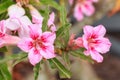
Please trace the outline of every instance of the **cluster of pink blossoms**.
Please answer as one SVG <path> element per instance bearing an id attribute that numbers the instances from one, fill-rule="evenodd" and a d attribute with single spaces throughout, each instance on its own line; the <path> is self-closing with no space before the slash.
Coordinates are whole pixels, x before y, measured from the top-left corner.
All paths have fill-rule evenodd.
<path id="1" fill-rule="evenodd" d="M 76 0 L 76 1 L 76 4 L 74 9 L 74 13 L 73 14 L 75 18 L 79 21 L 80 21 L 84 18 L 84 14 L 86 16 L 91 16 L 95 11 L 95 9 L 93 5 L 94 2 L 98 2 L 98 0 Z M 74 4 L 73 3 L 73 1 L 75 1 L 75 0 L 70 0 L 69 1 L 70 5 Z"/>
<path id="2" fill-rule="evenodd" d="M 80 48 L 85 48 L 84 54 L 87 56 L 91 55 L 92 59 L 96 60 L 97 62 L 101 62 L 103 61 L 103 57 L 98 53 L 102 53 L 103 54 L 108 52 L 111 46 L 111 44 L 108 38 L 105 38 L 104 36 L 106 32 L 106 30 L 103 25 L 99 25 L 95 27 L 94 27 L 87 25 L 86 27 L 85 25 L 83 32 L 84 30 L 84 35 L 81 37 L 76 38 L 78 39 L 74 39 L 75 35 L 71 35 L 70 39 L 69 44 L 70 47 L 74 47 L 71 49 L 75 49 L 73 50 Z"/>
<path id="3" fill-rule="evenodd" d="M 16 4 L 17 5 L 13 5 L 8 8 L 8 12 L 9 18 L 5 20 L 0 21 L 0 48 L 7 45 L 16 45 L 23 51 L 28 53 L 28 58 L 31 64 L 34 65 L 35 65 L 40 62 L 42 58 L 49 59 L 53 58 L 56 56 L 54 51 L 54 42 L 56 38 L 56 28 L 54 23 L 55 15 L 53 11 L 49 16 L 49 18 L 47 24 L 49 31 L 42 32 L 42 23 L 44 18 L 40 15 L 40 14 L 33 6 L 29 5 L 30 12 L 32 17 L 32 21 L 25 15 L 25 11 L 20 5 Z M 85 26 L 84 29 L 84 35 L 81 37 L 76 38 L 78 39 L 74 39 L 75 35 L 72 35 L 68 43 L 69 47 L 72 47 L 74 50 L 82 47 L 86 49 L 84 52 L 85 55 L 91 55 L 92 58 L 98 62 L 102 62 L 103 61 L 103 57 L 98 53 L 105 53 L 109 51 L 111 44 L 109 40 L 110 39 L 105 38 L 104 36 L 106 32 L 106 29 L 101 25 L 95 27 L 89 26 Z M 86 0 L 89 1 L 97 1 L 95 0 Z M 84 12 L 86 12 L 85 10 Z M 88 14 L 90 14 L 89 12 Z"/>
<path id="4" fill-rule="evenodd" d="M 8 12 L 9 18 L 5 20 L 0 21 L 0 47 L 2 47 L 8 45 L 16 45 L 21 49 L 26 52 L 28 52 L 28 57 L 31 64 L 34 65 L 38 63 L 43 58 L 47 59 L 54 58 L 56 56 L 54 50 L 54 41 L 56 37 L 55 30 L 56 32 L 56 28 L 54 24 L 54 18 L 55 16 L 53 12 L 50 14 L 48 22 L 48 27 L 51 29 L 48 31 L 42 32 L 42 24 L 43 18 L 35 8 L 31 6 L 29 6 L 31 13 L 32 19 L 32 23 L 30 20 L 25 14 L 25 10 L 18 4 L 14 5 L 13 5 L 8 8 Z M 19 35 L 16 35 L 17 34 Z"/>

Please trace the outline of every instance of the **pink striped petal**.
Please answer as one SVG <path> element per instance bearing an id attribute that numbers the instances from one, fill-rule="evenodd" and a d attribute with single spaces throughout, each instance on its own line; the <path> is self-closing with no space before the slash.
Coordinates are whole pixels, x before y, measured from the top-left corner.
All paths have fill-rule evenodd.
<path id="1" fill-rule="evenodd" d="M 96 51 L 90 51 L 92 59 L 96 60 L 98 62 L 102 62 L 103 61 L 103 57 Z"/>
<path id="2" fill-rule="evenodd" d="M 80 5 L 76 5 L 74 11 L 74 17 L 79 21 L 80 21 L 84 18 Z"/>
<path id="3" fill-rule="evenodd" d="M 23 38 L 18 44 L 17 46 L 22 50 L 26 52 L 30 52 L 28 51 L 33 48 L 33 46 L 32 39 L 30 38 Z"/>
<path id="4" fill-rule="evenodd" d="M 56 56 L 54 52 L 54 46 L 52 45 L 48 45 L 50 46 L 46 46 L 46 49 L 42 49 L 41 48 L 40 53 L 44 58 L 48 59 L 53 58 Z"/>
<path id="5" fill-rule="evenodd" d="M 34 49 L 30 50 L 30 52 L 28 53 L 28 57 L 31 64 L 35 66 L 35 65 L 41 61 L 42 57 L 38 50 Z"/>
<path id="6" fill-rule="evenodd" d="M 91 16 L 95 11 L 93 4 L 89 2 L 85 2 L 87 3 L 84 3 L 84 5 L 81 5 L 81 9 L 83 13 L 87 16 Z"/>
<path id="7" fill-rule="evenodd" d="M 94 30 L 94 34 L 95 34 L 100 37 L 103 37 L 105 35 L 106 31 L 105 27 L 103 25 L 99 25 L 95 27 Z"/>

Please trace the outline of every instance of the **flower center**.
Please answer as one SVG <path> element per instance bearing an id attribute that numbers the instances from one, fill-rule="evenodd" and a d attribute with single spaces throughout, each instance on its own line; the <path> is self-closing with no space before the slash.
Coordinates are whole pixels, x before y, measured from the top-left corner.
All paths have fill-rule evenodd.
<path id="1" fill-rule="evenodd" d="M 94 44 L 95 46 L 98 42 L 98 40 L 96 40 L 97 36 L 93 34 L 93 35 L 90 36 L 90 38 L 88 38 L 88 44 L 90 47 L 94 47 Z"/>
<path id="2" fill-rule="evenodd" d="M 43 42 L 45 41 L 41 39 L 36 39 L 35 41 L 34 39 L 33 45 L 36 49 L 39 48 L 46 49 L 46 47 Z"/>

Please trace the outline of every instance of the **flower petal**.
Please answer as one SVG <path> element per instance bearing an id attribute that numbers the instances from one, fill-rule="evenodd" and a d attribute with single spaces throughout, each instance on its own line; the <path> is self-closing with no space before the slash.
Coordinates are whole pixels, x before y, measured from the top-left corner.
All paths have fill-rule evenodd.
<path id="1" fill-rule="evenodd" d="M 74 17 L 79 21 L 81 21 L 83 19 L 83 15 L 80 5 L 76 5 L 74 11 Z"/>
<path id="2" fill-rule="evenodd" d="M 34 49 L 32 49 L 28 54 L 28 56 L 29 60 L 32 65 L 35 65 L 41 61 L 42 57 L 40 53 L 38 53 L 40 52 Z"/>
<path id="3" fill-rule="evenodd" d="M 18 33 L 20 38 L 27 37 L 29 36 L 29 27 L 28 26 L 32 24 L 30 20 L 27 16 L 22 16 L 20 19 L 21 25 L 20 30 L 19 28 Z"/>
<path id="4" fill-rule="evenodd" d="M 35 40 L 36 39 L 41 35 L 42 35 L 42 32 L 41 27 L 37 24 L 33 24 L 29 26 L 30 32 L 30 37 Z"/>
<path id="5" fill-rule="evenodd" d="M 104 38 L 100 38 L 99 41 L 100 39 L 100 43 L 96 44 L 95 49 L 97 51 L 101 53 L 105 53 L 109 51 L 111 46 L 111 44 L 109 40 L 110 39 Z"/>
<path id="6" fill-rule="evenodd" d="M 5 45 L 14 45 L 18 44 L 18 43 L 20 40 L 20 38 L 16 36 L 6 35 L 5 35 L 3 39 L 5 43 Z"/>
<path id="7" fill-rule="evenodd" d="M 95 27 L 94 30 L 94 34 L 95 34 L 100 37 L 102 37 L 106 34 L 106 30 L 104 26 L 103 25 L 99 25 Z"/>
<path id="8" fill-rule="evenodd" d="M 52 12 L 49 16 L 48 22 L 48 26 L 51 26 L 54 22 L 55 16 L 54 12 Z"/>
<path id="9" fill-rule="evenodd" d="M 86 25 L 83 30 L 84 30 L 84 33 L 87 37 L 92 35 L 93 31 L 94 28 L 92 26 L 88 25 Z"/>
<path id="10" fill-rule="evenodd" d="M 29 51 L 33 46 L 32 39 L 30 38 L 23 38 L 18 44 L 17 46 L 21 49 L 26 52 L 30 52 Z"/>
<path id="11" fill-rule="evenodd" d="M 91 16 L 95 11 L 93 4 L 91 2 L 87 2 L 87 1 L 83 4 L 85 5 L 81 5 L 81 9 L 83 13 L 87 16 Z"/>
<path id="12" fill-rule="evenodd" d="M 1 20 L 0 23 L 0 32 L 4 34 L 6 32 L 5 21 L 6 20 Z"/>
<path id="13" fill-rule="evenodd" d="M 91 55 L 90 54 L 90 52 L 91 51 L 88 50 L 84 51 L 84 54 L 87 56 Z"/>
<path id="14" fill-rule="evenodd" d="M 41 38 L 45 44 L 47 43 L 50 44 L 48 43 L 53 44 L 56 37 L 55 33 L 49 32 L 44 32 L 41 37 Z"/>
<path id="15" fill-rule="evenodd" d="M 70 46 L 72 46 L 74 42 L 75 34 L 71 34 L 68 44 Z"/>
<path id="16" fill-rule="evenodd" d="M 13 31 L 16 30 L 18 30 L 19 29 L 21 25 L 19 19 L 17 18 L 10 18 L 8 19 L 7 19 L 5 23 L 7 28 Z"/>
<path id="17" fill-rule="evenodd" d="M 43 20 L 43 18 L 40 14 L 38 10 L 36 9 L 31 5 L 29 5 L 29 7 L 32 17 L 32 22 L 38 24 L 42 24 Z"/>
<path id="18" fill-rule="evenodd" d="M 0 39 L 0 48 L 4 46 L 5 46 L 5 41 L 2 39 Z"/>
<path id="19" fill-rule="evenodd" d="M 75 40 L 75 44 L 80 47 L 83 47 L 83 41 L 82 37 L 80 37 Z"/>
<path id="20" fill-rule="evenodd" d="M 40 54 L 45 58 L 47 59 L 54 58 L 56 56 L 54 52 L 54 46 L 52 45 L 46 46 L 46 49 L 44 49 L 40 50 Z"/>
<path id="21" fill-rule="evenodd" d="M 25 10 L 21 7 L 17 5 L 13 5 L 9 7 L 8 10 L 8 15 L 11 17 L 20 17 L 24 15 L 25 14 Z"/>
<path id="22" fill-rule="evenodd" d="M 98 62 L 102 62 L 103 61 L 103 57 L 96 51 L 90 51 L 90 52 L 92 59 L 96 60 Z"/>

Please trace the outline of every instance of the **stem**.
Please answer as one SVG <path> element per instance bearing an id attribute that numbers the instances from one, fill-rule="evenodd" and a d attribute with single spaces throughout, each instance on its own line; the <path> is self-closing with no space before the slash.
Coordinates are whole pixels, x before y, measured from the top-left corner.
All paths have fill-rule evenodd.
<path id="1" fill-rule="evenodd" d="M 71 14 L 73 14 L 74 8 L 76 4 L 77 0 L 74 0 L 72 5 L 67 15 L 68 18 L 69 16 L 70 18 Z"/>
<path id="2" fill-rule="evenodd" d="M 13 53 L 12 52 L 13 47 L 9 46 L 7 46 L 7 50 L 9 50 L 5 53 L 5 57 L 9 56 Z M 12 71 L 12 61 L 10 61 L 6 64 L 8 64 L 8 69 L 11 73 Z"/>

